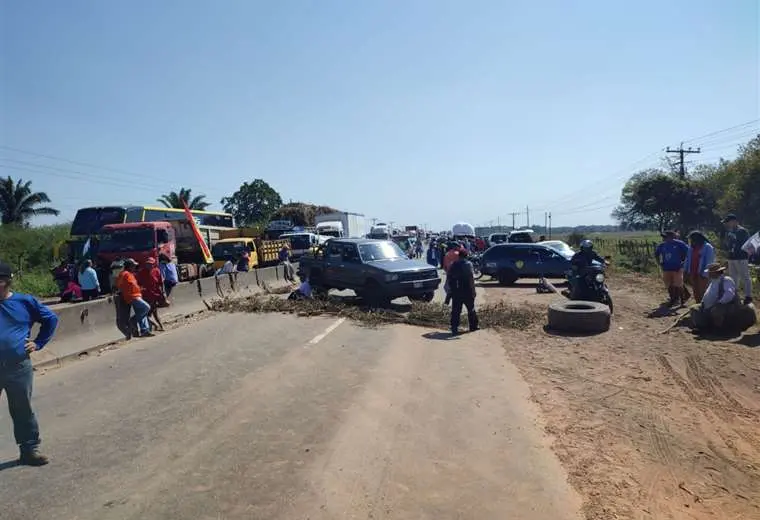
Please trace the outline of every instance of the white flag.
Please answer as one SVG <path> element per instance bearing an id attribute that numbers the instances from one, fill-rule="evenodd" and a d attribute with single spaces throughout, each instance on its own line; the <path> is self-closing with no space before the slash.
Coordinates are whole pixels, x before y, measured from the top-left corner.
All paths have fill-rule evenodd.
<path id="1" fill-rule="evenodd" d="M 749 240 L 743 244 L 742 249 L 750 255 L 753 255 L 760 251 L 760 231 L 752 236 Z"/>

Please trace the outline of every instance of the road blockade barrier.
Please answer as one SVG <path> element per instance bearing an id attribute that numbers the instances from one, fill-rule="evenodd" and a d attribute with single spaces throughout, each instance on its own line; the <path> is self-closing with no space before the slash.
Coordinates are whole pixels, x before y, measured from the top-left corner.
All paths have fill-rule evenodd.
<path id="1" fill-rule="evenodd" d="M 59 363 L 64 359 L 81 354 L 96 347 L 117 341 L 124 338 L 116 327 L 115 306 L 112 296 L 108 296 L 94 301 L 54 306 L 53 311 L 58 315 L 59 325 L 53 340 L 42 350 L 33 354 L 32 358 L 35 366 L 40 366 Z M 250 271 L 223 275 L 177 284 L 170 295 L 171 305 L 159 311 L 163 321 L 169 321 L 176 317 L 190 314 L 206 309 L 206 302 L 225 297 L 245 297 L 262 291 L 264 284 L 270 287 L 284 284 L 282 273 L 277 272 L 278 267 L 268 267 Z"/>

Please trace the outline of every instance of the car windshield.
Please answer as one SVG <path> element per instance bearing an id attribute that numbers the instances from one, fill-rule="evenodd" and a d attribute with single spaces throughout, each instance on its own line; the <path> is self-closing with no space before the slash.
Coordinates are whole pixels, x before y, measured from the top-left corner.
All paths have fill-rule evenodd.
<path id="1" fill-rule="evenodd" d="M 212 248 L 212 255 L 215 260 L 224 260 L 228 257 L 239 257 L 245 250 L 244 242 L 229 242 L 227 243 L 216 243 Z"/>
<path id="2" fill-rule="evenodd" d="M 359 245 L 359 250 L 362 260 L 366 262 L 382 260 L 389 260 L 406 258 L 406 256 L 396 243 L 388 241 L 383 241 L 381 242 L 367 243 Z"/>
<path id="3" fill-rule="evenodd" d="M 155 237 L 153 229 L 132 229 L 130 230 L 122 230 L 109 232 L 102 235 L 98 246 L 98 251 L 107 253 L 112 252 L 145 251 L 155 248 Z"/>

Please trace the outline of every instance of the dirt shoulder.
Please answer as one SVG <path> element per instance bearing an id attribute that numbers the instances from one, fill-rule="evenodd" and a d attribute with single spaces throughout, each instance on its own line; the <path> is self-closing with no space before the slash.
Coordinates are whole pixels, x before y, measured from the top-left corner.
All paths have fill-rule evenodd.
<path id="1" fill-rule="evenodd" d="M 539 327 L 503 333 L 504 349 L 519 368 L 546 418 L 547 430 L 554 438 L 553 448 L 567 468 L 571 482 L 583 496 L 586 519 L 653 519 L 760 518 L 760 336 L 756 326 L 739 340 L 717 341 L 698 339 L 685 329 L 675 328 L 666 334 L 659 334 L 673 322 L 674 317 L 648 318 L 663 296 L 659 286 L 650 279 L 620 274 L 611 276 L 610 284 L 616 304 L 612 327 L 608 333 L 589 337 L 568 337 L 549 333 Z M 545 306 L 559 296 L 537 294 L 533 285 L 521 284 L 513 288 L 502 288 L 485 282 L 482 289 L 487 302 L 503 300 Z"/>

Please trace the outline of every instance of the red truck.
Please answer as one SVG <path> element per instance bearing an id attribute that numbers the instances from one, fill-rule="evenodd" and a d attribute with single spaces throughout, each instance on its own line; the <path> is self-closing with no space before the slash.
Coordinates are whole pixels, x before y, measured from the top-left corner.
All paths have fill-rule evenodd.
<path id="1" fill-rule="evenodd" d="M 170 258 L 176 258 L 180 281 L 188 280 L 208 275 L 213 272 L 213 264 L 206 263 L 199 244 L 194 235 L 190 223 L 183 221 L 174 221 L 170 222 L 159 221 L 105 225 L 98 234 L 97 256 L 102 267 L 107 268 L 115 259 L 131 257 L 141 265 L 150 257 L 157 259 L 162 254 Z M 209 248 L 219 237 L 219 230 L 198 226 Z"/>

